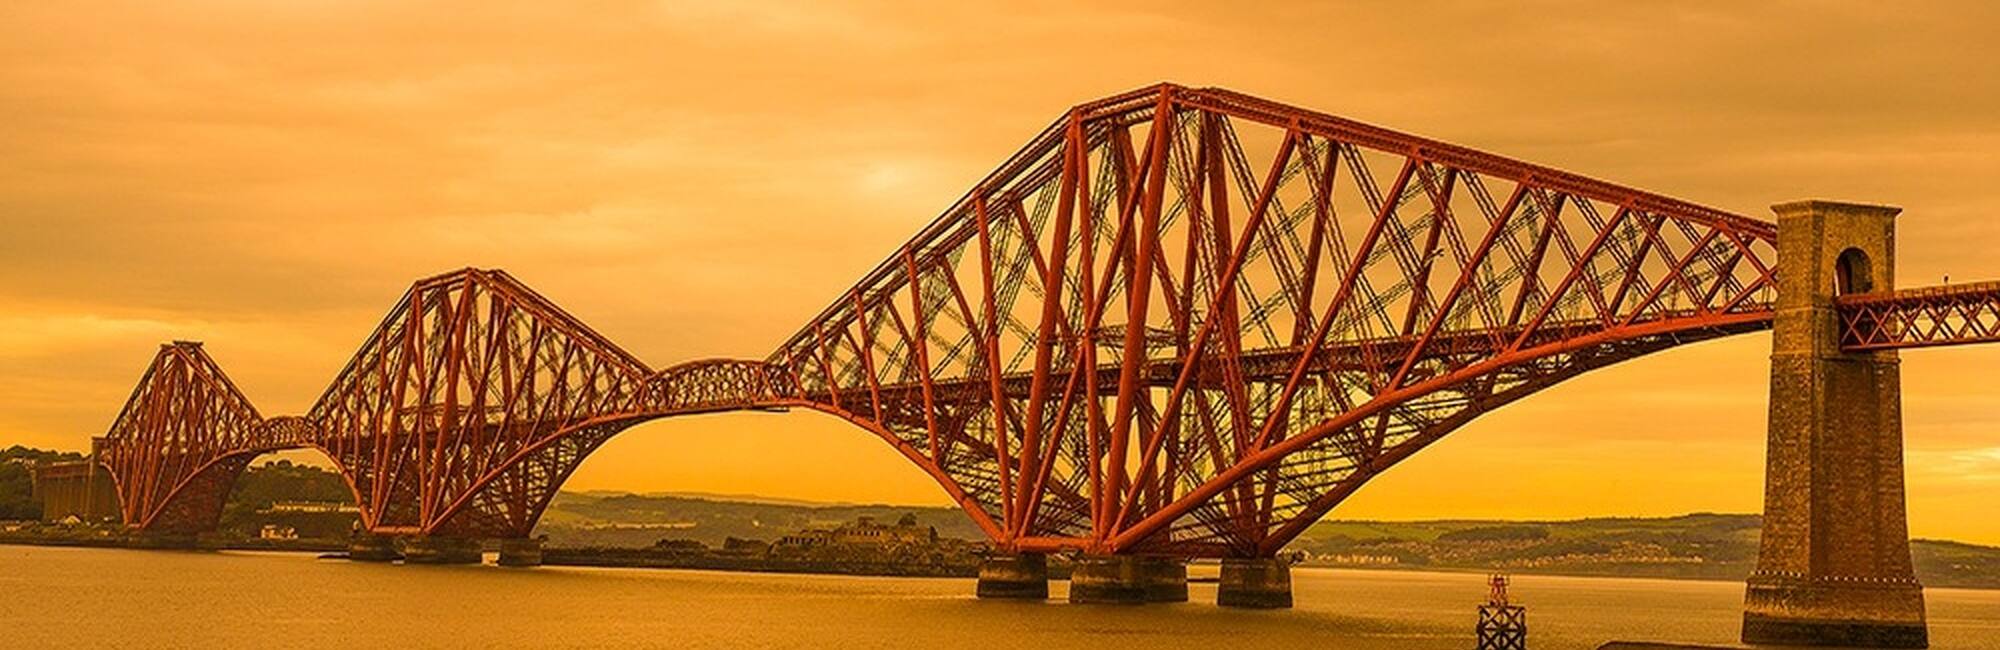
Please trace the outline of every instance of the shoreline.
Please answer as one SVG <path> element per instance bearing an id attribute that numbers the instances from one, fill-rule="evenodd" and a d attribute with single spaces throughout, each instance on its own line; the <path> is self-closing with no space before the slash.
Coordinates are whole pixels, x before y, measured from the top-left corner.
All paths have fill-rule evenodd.
<path id="1" fill-rule="evenodd" d="M 1350 565 L 1315 563 L 1293 564 L 1293 569 L 1313 569 L 1400 573 L 1466 574 L 1485 575 L 1497 573 L 1512 576 L 1525 576 L 1588 579 L 1639 580 L 1678 582 L 1700 582 L 1744 585 L 1747 578 L 1734 578 L 1723 576 L 1685 576 L 1551 571 L 1535 569 L 1489 569 L 1473 567 L 1394 565 Z M 1919 580 L 1925 590 L 1941 589 L 1975 591 L 2000 591 L 2000 585 L 1978 584 L 1946 581 L 1934 582 Z"/>
<path id="2" fill-rule="evenodd" d="M 553 547 L 544 550 L 543 566 L 626 569 L 718 571 L 723 572 L 865 577 L 941 578 L 976 578 L 978 565 L 902 564 L 878 562 L 847 562 L 827 560 L 747 558 L 654 555 L 643 549 L 602 549 Z M 309 540 L 295 543 L 257 543 L 235 542 L 197 545 L 187 551 L 240 551 L 315 554 L 321 559 L 346 559 L 346 543 L 327 540 Z M 1719 576 L 1679 576 L 1510 569 L 1502 572 L 1512 575 L 1596 579 L 1651 580 L 1690 582 L 1742 583 L 1742 579 Z M 0 535 L 0 546 L 26 546 L 150 550 L 119 537 L 68 538 L 64 539 Z M 1295 569 L 1314 569 L 1401 573 L 1484 574 L 1496 571 L 1478 567 L 1354 565 L 1307 563 L 1293 565 Z M 1925 588 L 1979 591 L 2000 591 L 2000 585 L 1988 585 L 1925 581 Z M 1190 583 L 1214 582 L 1212 577 L 1190 575 Z M 1189 566 L 1214 566 L 1215 561 L 1196 559 Z M 1068 579 L 1066 574 L 1058 576 L 1052 565 L 1050 580 Z"/>
<path id="3" fill-rule="evenodd" d="M 259 540 L 230 541 L 219 543 L 205 543 L 198 540 L 194 546 L 177 550 L 202 551 L 263 551 L 313 553 L 346 552 L 346 543 L 327 540 L 304 540 L 282 543 Z M 30 546 L 96 548 L 146 550 L 176 550 L 148 547 L 134 543 L 132 539 L 123 537 L 56 538 L 10 535 L 0 534 L 0 546 Z"/>
<path id="4" fill-rule="evenodd" d="M 642 549 L 552 547 L 542 551 L 542 565 L 609 568 L 676 569 L 763 573 L 897 577 L 947 578 L 972 578 L 978 575 L 978 561 L 953 563 L 906 563 L 860 560 L 734 556 L 711 553 L 658 553 Z"/>

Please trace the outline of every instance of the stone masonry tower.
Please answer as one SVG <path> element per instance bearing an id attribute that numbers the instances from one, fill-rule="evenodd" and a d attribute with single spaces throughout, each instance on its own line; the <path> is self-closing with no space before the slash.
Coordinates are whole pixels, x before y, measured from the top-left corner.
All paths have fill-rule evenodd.
<path id="1" fill-rule="evenodd" d="M 1759 562 L 1748 582 L 1742 638 L 1747 643 L 1919 648 L 1928 646 L 1922 588 L 1914 576 L 1906 528 L 1898 356 L 1895 350 L 1846 354 L 1839 348 L 1840 326 L 1833 302 L 1838 295 L 1888 290 L 1894 288 L 1894 220 L 1900 208 L 1814 201 L 1777 204 L 1779 273 L 1771 371 L 1765 507 Z"/>

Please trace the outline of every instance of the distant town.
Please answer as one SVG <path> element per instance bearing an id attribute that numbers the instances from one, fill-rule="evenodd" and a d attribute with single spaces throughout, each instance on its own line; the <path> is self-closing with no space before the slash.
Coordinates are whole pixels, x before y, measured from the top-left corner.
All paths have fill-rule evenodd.
<path id="1" fill-rule="evenodd" d="M 941 577 L 976 577 L 980 560 L 988 546 L 959 538 L 940 537 L 935 526 L 920 524 L 915 513 L 905 513 L 893 522 L 882 522 L 867 514 L 847 522 L 807 526 L 771 541 L 753 538 L 727 537 L 716 546 L 688 537 L 663 537 L 648 547 L 551 545 L 542 552 L 545 565 L 564 565 L 679 568 L 805 573 Z"/>

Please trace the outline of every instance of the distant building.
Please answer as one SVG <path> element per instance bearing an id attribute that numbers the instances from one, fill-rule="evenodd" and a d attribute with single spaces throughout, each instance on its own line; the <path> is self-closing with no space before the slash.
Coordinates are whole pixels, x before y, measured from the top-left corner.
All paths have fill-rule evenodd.
<path id="1" fill-rule="evenodd" d="M 881 549 L 910 546 L 931 546 L 939 542 L 935 527 L 919 525 L 914 515 L 906 514 L 893 525 L 885 525 L 868 516 L 859 517 L 855 522 L 831 528 L 810 528 L 782 537 L 773 548 L 781 550 L 798 550 L 831 547 L 838 548 L 866 548 Z"/>
<path id="2" fill-rule="evenodd" d="M 270 507 L 260 512 L 260 514 L 358 514 L 359 510 L 354 504 L 343 502 L 319 501 L 276 501 Z"/>
<path id="3" fill-rule="evenodd" d="M 225 517 L 224 527 L 234 534 L 254 536 L 267 539 L 292 539 L 288 537 L 269 538 L 264 536 L 264 530 L 274 528 L 289 529 L 295 538 L 310 539 L 337 539 L 349 536 L 360 520 L 358 507 L 347 501 L 320 501 L 293 500 L 289 501 L 274 501 L 270 506 L 259 509 L 250 517 L 233 518 Z"/>
<path id="4" fill-rule="evenodd" d="M 267 524 L 261 527 L 258 538 L 266 540 L 295 540 L 299 538 L 298 532 L 295 527 L 272 524 Z"/>
<path id="5" fill-rule="evenodd" d="M 42 502 L 44 521 L 55 522 L 74 517 L 80 521 L 99 521 L 118 518 L 120 514 L 117 491 L 108 471 L 92 460 L 78 460 L 31 464 L 34 496 Z"/>
<path id="6" fill-rule="evenodd" d="M 834 536 L 834 531 L 830 529 L 815 529 L 809 528 L 781 537 L 773 547 L 780 549 L 791 549 L 814 548 L 831 546 Z"/>
<path id="7" fill-rule="evenodd" d="M 860 516 L 854 524 L 835 529 L 834 543 L 844 545 L 865 546 L 929 545 L 937 542 L 935 527 L 919 526 L 914 515 L 905 514 L 894 526 L 878 524 L 872 517 Z"/>

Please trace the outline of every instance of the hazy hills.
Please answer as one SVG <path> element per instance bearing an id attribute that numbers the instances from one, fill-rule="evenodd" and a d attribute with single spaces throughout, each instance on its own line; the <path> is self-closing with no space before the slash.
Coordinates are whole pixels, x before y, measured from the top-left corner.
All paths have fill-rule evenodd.
<path id="1" fill-rule="evenodd" d="M 1757 515 L 1694 514 L 1667 518 L 1605 518 L 1543 522 L 1460 520 L 1405 522 L 1325 520 L 1309 528 L 1289 549 L 1308 553 L 1312 564 L 1392 569 L 1503 570 L 1508 572 L 1742 580 L 1754 567 L 1761 521 Z M 691 539 L 718 546 L 727 537 L 772 540 L 804 527 L 849 522 L 862 515 L 889 521 L 909 512 L 944 536 L 978 540 L 983 535 L 957 508 L 831 504 L 711 495 L 564 492 L 556 498 L 538 529 L 553 545 L 648 546 L 663 538 Z M 1919 578 L 1928 586 L 2000 588 L 2000 548 L 1919 539 L 1912 546 Z"/>
<path id="2" fill-rule="evenodd" d="M 603 492 L 560 492 L 542 518 L 536 531 L 549 536 L 551 545 L 647 547 L 664 538 L 693 539 L 715 547 L 730 537 L 770 541 L 809 526 L 831 526 L 868 516 L 888 523 L 907 513 L 915 515 L 920 524 L 936 527 L 941 536 L 965 539 L 984 539 L 983 533 L 959 510 L 950 508 L 815 503 L 756 497 L 674 494 L 638 494 Z"/>
<path id="3" fill-rule="evenodd" d="M 1743 580 L 1754 567 L 1761 521 L 1757 515 L 1696 514 L 1665 518 L 1600 518 L 1566 521 L 1449 520 L 1406 522 L 1325 520 L 1309 528 L 1288 550 L 1305 552 L 1312 564 L 1377 568 L 1425 569 Z M 772 541 L 806 527 L 838 525 L 866 515 L 887 522 L 908 514 L 947 537 L 982 541 L 983 535 L 959 509 L 944 507 L 832 504 L 744 495 L 681 493 L 563 492 L 555 498 L 536 531 L 549 536 L 551 545 L 647 547 L 664 538 L 689 539 L 718 547 L 729 537 Z M 238 481 L 224 512 L 224 528 L 241 532 L 256 529 L 259 511 L 280 500 L 345 501 L 348 492 L 337 475 L 323 469 L 280 461 L 252 468 Z M 2000 588 L 2000 548 L 1945 541 L 1917 540 L 1911 546 L 1918 576 L 1927 586 Z M 28 462 L 77 457 L 16 447 L 0 451 L 0 519 L 34 519 L 41 510 L 29 495 Z"/>
<path id="4" fill-rule="evenodd" d="M 1404 522 L 1324 521 L 1314 526 L 1290 547 L 1312 553 L 1317 564 L 1459 570 L 1504 570 L 1509 572 L 1741 580 L 1754 569 L 1761 528 L 1761 516 L 1705 513 L 1665 518 L 1598 518 L 1557 522 L 1449 521 Z M 1913 540 L 1912 553 L 1917 575 L 1927 586 L 2000 588 L 2000 548 L 1933 540 Z"/>

